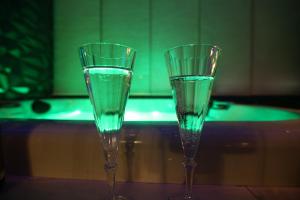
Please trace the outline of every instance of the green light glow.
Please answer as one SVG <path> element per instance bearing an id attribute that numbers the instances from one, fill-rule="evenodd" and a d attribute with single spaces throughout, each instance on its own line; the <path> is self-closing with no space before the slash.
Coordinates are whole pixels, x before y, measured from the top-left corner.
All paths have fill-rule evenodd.
<path id="1" fill-rule="evenodd" d="M 38 114 L 31 111 L 32 100 L 28 100 L 22 101 L 20 107 L 12 108 L 0 108 L 0 119 L 9 119 L 24 120 L 28 119 L 51 120 L 67 120 L 90 121 L 94 120 L 91 105 L 88 99 L 45 99 L 44 101 L 51 104 L 51 108 L 46 114 Z M 206 121 L 248 121 L 252 122 L 261 121 L 271 121 L 294 120 L 300 119 L 300 114 L 295 112 L 286 111 L 286 110 L 262 106 L 252 106 L 219 102 L 214 102 L 214 106 L 210 110 L 206 118 Z M 175 112 L 174 104 L 172 99 L 129 99 L 127 103 L 125 114 L 125 121 L 130 122 L 176 122 L 177 120 Z M 218 109 L 218 104 L 224 104 L 228 105 L 228 109 Z"/>
<path id="2" fill-rule="evenodd" d="M 13 85 L 12 90 L 13 90 L 21 94 L 26 94 L 31 90 L 27 87 L 21 87 L 23 86 L 15 87 Z"/>

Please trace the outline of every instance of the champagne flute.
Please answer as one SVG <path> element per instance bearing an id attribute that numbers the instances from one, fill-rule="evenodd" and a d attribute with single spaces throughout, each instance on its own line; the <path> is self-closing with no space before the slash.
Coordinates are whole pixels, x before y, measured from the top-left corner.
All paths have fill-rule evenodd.
<path id="1" fill-rule="evenodd" d="M 197 152 L 202 128 L 206 114 L 208 110 L 208 105 L 211 93 L 216 70 L 217 62 L 221 50 L 216 46 L 197 44 L 191 44 L 170 48 L 165 54 L 170 83 L 172 87 L 172 92 L 175 103 L 180 135 L 184 156 L 184 160 L 183 164 L 185 168 L 185 193 L 183 196 L 171 198 L 169 199 L 178 199 L 191 200 L 192 198 L 193 173 L 196 166 L 194 159 Z"/>
<path id="2" fill-rule="evenodd" d="M 120 130 L 123 122 L 125 107 L 129 92 L 136 52 L 133 48 L 118 44 L 108 43 L 93 43 L 80 46 L 80 58 L 83 70 L 85 80 L 90 100 L 93 107 L 95 123 L 98 131 L 104 152 L 105 161 L 104 168 L 106 172 L 111 191 L 110 192 L 110 200 L 118 200 L 125 199 L 124 197 L 116 195 L 115 187 L 116 183 L 115 179 L 117 166 L 118 149 Z"/>

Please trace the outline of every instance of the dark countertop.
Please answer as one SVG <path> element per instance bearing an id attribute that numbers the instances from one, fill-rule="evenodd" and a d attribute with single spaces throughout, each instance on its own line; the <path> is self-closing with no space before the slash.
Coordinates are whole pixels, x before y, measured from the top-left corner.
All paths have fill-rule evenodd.
<path id="1" fill-rule="evenodd" d="M 0 190 L 0 199 L 3 200 L 56 200 L 65 200 L 69 199 L 74 200 L 97 200 L 105 199 L 105 197 L 107 186 L 103 181 L 67 179 L 39 178 L 35 177 L 30 177 L 8 176 L 5 183 Z M 300 200 L 300 187 L 255 187 L 233 186 L 201 185 L 196 185 L 194 188 L 195 199 L 208 200 L 253 200 L 257 199 L 262 200 Z M 180 184 L 156 184 L 138 183 L 118 183 L 118 189 L 121 194 L 132 200 L 136 200 L 140 199 L 147 200 L 162 200 L 168 197 L 181 192 L 184 186 Z"/>

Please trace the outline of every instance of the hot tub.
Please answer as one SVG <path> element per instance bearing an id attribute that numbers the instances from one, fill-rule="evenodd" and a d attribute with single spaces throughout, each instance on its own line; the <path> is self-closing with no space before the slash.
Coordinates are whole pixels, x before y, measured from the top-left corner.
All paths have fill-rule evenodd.
<path id="1" fill-rule="evenodd" d="M 79 99 L 43 99 L 42 101 L 50 105 L 50 109 L 44 113 L 39 113 L 33 112 L 32 108 L 33 100 L 25 100 L 20 102 L 15 106 L 5 107 L 1 108 L 0 118 L 3 119 L 28 120 L 55 120 L 59 121 L 63 120 L 80 121 L 92 121 L 93 119 L 92 108 L 89 100 L 85 98 Z M 214 101 L 205 121 L 241 122 L 258 122 L 275 121 L 298 120 L 300 119 L 300 113 L 295 111 L 294 112 L 280 109 L 263 106 L 253 106 L 230 103 L 231 102 L 222 102 Z M 127 103 L 124 120 L 126 122 L 176 122 L 176 117 L 173 99 L 129 99 Z"/>
<path id="2" fill-rule="evenodd" d="M 287 110 L 263 106 L 254 106 L 215 101 L 208 114 L 203 130 L 196 160 L 198 164 L 195 174 L 195 184 L 201 184 L 284 186 L 300 186 L 300 114 L 296 111 Z M 32 111 L 32 100 L 21 101 L 14 106 L 0 108 L 0 130 L 3 137 L 3 144 L 5 152 L 6 173 L 14 175 L 62 178 L 91 179 L 105 179 L 103 164 L 103 154 L 94 123 L 91 105 L 87 98 L 70 99 L 42 99 L 51 106 L 46 113 L 36 113 Z M 118 180 L 155 183 L 184 183 L 184 173 L 181 163 L 183 158 L 178 131 L 173 101 L 169 99 L 129 99 L 126 109 L 125 120 L 121 135 Z"/>

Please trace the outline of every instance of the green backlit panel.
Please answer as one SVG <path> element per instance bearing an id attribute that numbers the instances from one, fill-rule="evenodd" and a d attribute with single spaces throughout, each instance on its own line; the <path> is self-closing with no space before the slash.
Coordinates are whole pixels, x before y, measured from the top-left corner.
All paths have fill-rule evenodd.
<path id="1" fill-rule="evenodd" d="M 147 96 L 160 95 L 170 95 L 170 87 L 164 59 L 164 53 L 167 48 L 188 43 L 205 43 L 218 44 L 225 50 L 220 63 L 219 75 L 216 80 L 214 92 L 218 94 L 249 94 L 250 90 L 249 80 L 250 52 L 250 0 L 241 2 L 237 0 L 224 1 L 220 0 L 191 0 L 187 2 L 179 0 L 146 0 L 142 2 L 138 0 L 123 1 L 115 0 L 92 0 L 82 3 L 69 0 L 55 0 L 54 27 L 55 35 L 54 90 L 54 95 L 78 95 L 87 94 L 81 72 L 77 49 L 80 44 L 88 42 L 100 41 L 123 43 L 137 49 L 137 56 L 131 90 L 131 95 L 143 95 Z"/>
<path id="2" fill-rule="evenodd" d="M 265 95 L 267 90 L 269 93 L 285 95 L 291 94 L 300 95 L 300 78 L 299 55 L 300 34 L 299 21 L 300 23 L 299 1 L 289 1 L 269 0 L 261 1 L 255 0 L 254 9 L 256 13 L 254 21 L 256 27 L 253 32 L 255 40 L 253 46 L 254 58 L 253 63 L 255 63 L 253 71 L 253 93 L 259 95 Z"/>
<path id="3" fill-rule="evenodd" d="M 163 95 L 170 95 L 170 88 L 163 53 L 168 48 L 182 44 L 199 42 L 219 45 L 223 50 L 218 69 L 213 94 L 218 95 L 279 95 L 286 94 L 299 95 L 299 70 L 297 57 L 298 53 L 299 33 L 297 24 L 300 16 L 296 11 L 298 7 L 292 1 L 268 0 L 264 1 L 254 0 L 191 0 L 187 1 L 177 0 L 131 0 L 127 1 L 113 0 L 90 0 L 85 2 L 68 0 L 54 0 L 54 95 L 86 95 L 86 91 L 77 51 L 79 45 L 88 42 L 102 41 L 123 43 L 137 49 L 137 57 L 131 91 L 131 95 L 135 96 L 140 95 L 148 96 Z M 263 78 L 269 70 L 268 79 Z M 19 52 L 11 52 L 15 55 Z"/>
<path id="4" fill-rule="evenodd" d="M 150 88 L 149 83 L 150 83 L 149 74 L 150 69 L 149 62 L 149 22 L 149 5 L 148 1 L 141 2 L 137 0 L 126 1 L 110 0 L 92 0 L 85 2 L 66 0 L 55 0 L 55 21 L 54 25 L 55 29 L 55 47 L 54 78 L 54 95 L 83 95 L 87 94 L 84 82 L 78 54 L 78 48 L 81 44 L 101 41 L 106 42 L 121 43 L 133 47 L 137 49 L 137 57 L 135 65 L 134 74 L 132 82 L 131 93 L 135 95 L 149 95 Z"/>
<path id="5" fill-rule="evenodd" d="M 248 94 L 251 90 L 251 75 L 250 71 L 251 63 L 251 19 L 251 0 L 231 0 L 227 1 L 217 0 L 201 0 L 201 8 L 200 13 L 201 18 L 200 27 L 201 42 L 212 44 L 216 44 L 220 46 L 222 50 L 222 54 L 216 76 L 213 93 L 220 95 L 243 95 Z"/>
<path id="6" fill-rule="evenodd" d="M 20 107 L 12 108 L 0 108 L 0 119 L 9 119 L 26 120 L 30 119 L 47 120 L 56 120 L 89 121 L 93 120 L 92 108 L 88 99 L 45 99 L 44 101 L 51 104 L 51 108 L 47 113 L 41 114 L 33 113 L 31 109 L 32 101 L 22 101 Z M 214 102 L 214 103 L 207 116 L 205 121 L 214 121 L 237 122 L 241 121 L 254 122 L 271 121 L 294 120 L 300 120 L 300 114 L 298 113 L 269 107 L 259 106 L 252 106 L 228 103 L 224 102 Z M 172 122 L 176 123 L 176 117 L 173 99 L 129 99 L 127 103 L 125 114 L 125 121 L 130 122 L 147 122 L 151 123 L 162 122 Z M 229 109 L 220 109 L 225 107 Z"/>
<path id="7" fill-rule="evenodd" d="M 78 95 L 87 94 L 84 82 L 83 74 L 80 63 L 78 47 L 85 43 L 99 41 L 100 37 L 99 33 L 100 27 L 100 19 L 99 15 L 100 7 L 100 2 L 95 0 L 91 1 L 87 1 L 88 3 L 82 1 L 62 0 L 55 0 L 54 3 L 54 95 Z"/>
<path id="8" fill-rule="evenodd" d="M 132 79 L 131 90 L 131 94 L 138 95 L 149 95 L 150 91 L 150 82 L 149 75 L 151 66 L 149 64 L 149 58 L 150 54 L 149 45 L 149 40 L 150 36 L 149 27 L 150 20 L 149 19 L 149 0 L 145 0 L 141 2 L 140 0 L 121 1 L 117 0 L 102 0 L 101 5 L 102 7 L 100 11 L 101 24 L 100 33 L 101 41 L 117 43 L 121 43 L 127 45 L 136 49 L 137 53 L 136 61 L 134 67 L 134 73 Z"/>
<path id="9" fill-rule="evenodd" d="M 201 1 L 195 0 L 189 0 L 188 2 L 180 0 L 151 0 L 152 7 L 151 16 L 152 21 L 151 26 L 152 24 L 151 51 L 151 71 L 150 75 L 151 85 L 151 93 L 154 95 L 171 95 L 170 87 L 166 65 L 164 55 L 165 51 L 169 48 L 183 44 L 198 43 L 200 38 L 199 27 L 199 2 Z"/>

